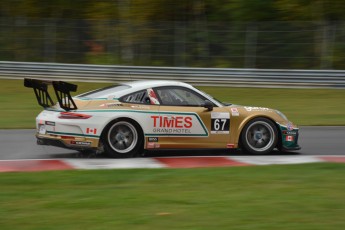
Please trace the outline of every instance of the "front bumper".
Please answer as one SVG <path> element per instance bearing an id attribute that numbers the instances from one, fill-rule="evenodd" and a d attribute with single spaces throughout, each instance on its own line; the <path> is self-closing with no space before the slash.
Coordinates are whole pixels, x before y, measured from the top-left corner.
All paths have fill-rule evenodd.
<path id="1" fill-rule="evenodd" d="M 301 148 L 298 144 L 299 134 L 299 130 L 295 125 L 294 127 L 291 123 L 287 125 L 287 126 L 279 124 L 281 140 L 280 149 L 283 151 L 293 151 L 300 150 Z"/>
<path id="2" fill-rule="evenodd" d="M 291 147 L 286 147 L 282 146 L 281 151 L 296 151 L 301 149 L 301 148 L 298 144 L 297 146 Z"/>

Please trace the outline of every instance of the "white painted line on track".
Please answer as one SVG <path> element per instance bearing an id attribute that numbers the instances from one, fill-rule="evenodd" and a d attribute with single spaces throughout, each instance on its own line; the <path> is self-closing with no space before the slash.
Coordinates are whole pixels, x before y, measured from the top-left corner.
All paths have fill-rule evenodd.
<path id="1" fill-rule="evenodd" d="M 162 168 L 166 167 L 165 165 L 160 163 L 154 159 L 148 158 L 134 158 L 130 159 L 64 159 L 62 160 L 75 168 L 80 169 L 123 169 L 144 168 Z"/>
<path id="2" fill-rule="evenodd" d="M 299 164 L 308 163 L 323 162 L 323 160 L 316 156 L 231 156 L 230 159 L 249 164 L 256 165 L 263 165 L 282 164 Z"/>

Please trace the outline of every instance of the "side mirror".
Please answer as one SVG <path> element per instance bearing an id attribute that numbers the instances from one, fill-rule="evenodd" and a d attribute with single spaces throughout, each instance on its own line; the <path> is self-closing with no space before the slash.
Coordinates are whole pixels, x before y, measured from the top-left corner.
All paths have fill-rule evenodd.
<path id="1" fill-rule="evenodd" d="M 214 106 L 212 102 L 208 100 L 205 100 L 204 105 L 204 109 L 205 107 L 208 111 L 212 111 Z"/>

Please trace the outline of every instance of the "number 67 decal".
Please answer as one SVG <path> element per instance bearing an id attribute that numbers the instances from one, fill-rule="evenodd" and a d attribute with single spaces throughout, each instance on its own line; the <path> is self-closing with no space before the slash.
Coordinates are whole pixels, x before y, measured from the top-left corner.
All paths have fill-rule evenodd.
<path id="1" fill-rule="evenodd" d="M 229 113 L 225 113 L 213 112 L 211 114 L 211 134 L 229 134 L 230 124 L 230 117 Z"/>

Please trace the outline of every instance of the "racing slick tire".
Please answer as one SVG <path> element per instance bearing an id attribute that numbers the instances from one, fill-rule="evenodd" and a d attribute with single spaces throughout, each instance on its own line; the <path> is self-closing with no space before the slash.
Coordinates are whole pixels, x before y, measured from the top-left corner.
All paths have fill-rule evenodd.
<path id="1" fill-rule="evenodd" d="M 106 127 L 105 131 L 102 136 L 102 141 L 104 146 L 105 154 L 110 157 L 115 158 L 125 158 L 134 157 L 142 152 L 143 148 L 143 133 L 140 127 L 136 122 L 130 120 L 124 119 L 116 120 L 111 123 Z"/>
<path id="2" fill-rule="evenodd" d="M 241 133 L 241 142 L 243 149 L 247 152 L 252 154 L 259 155 L 270 153 L 277 145 L 278 141 L 278 133 L 277 129 L 275 125 L 271 120 L 264 118 L 255 118 L 247 123 L 244 127 Z"/>

